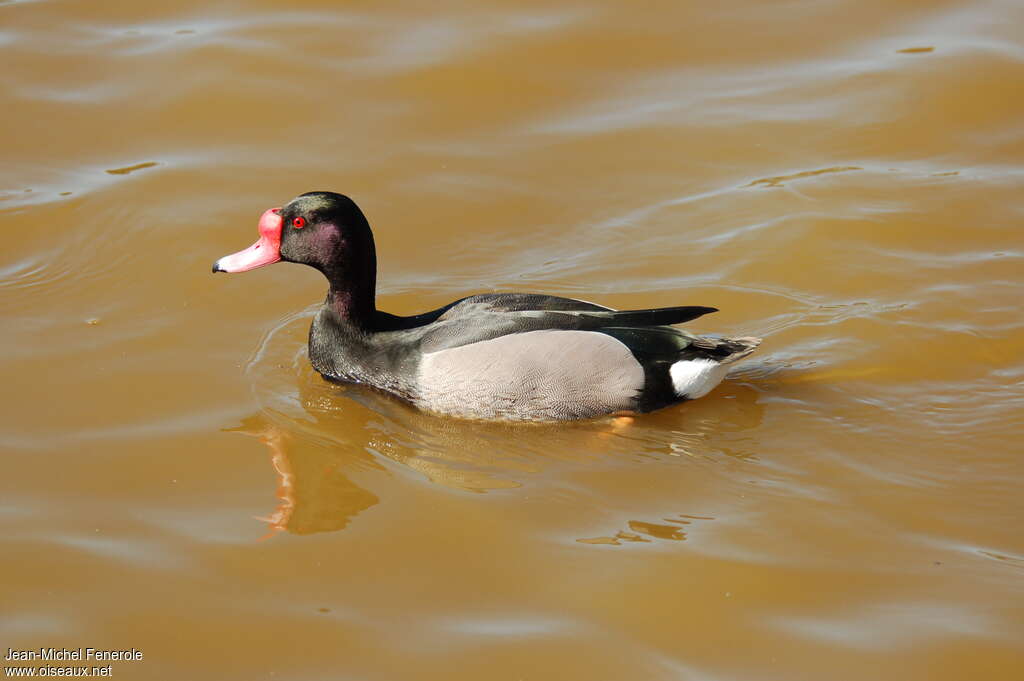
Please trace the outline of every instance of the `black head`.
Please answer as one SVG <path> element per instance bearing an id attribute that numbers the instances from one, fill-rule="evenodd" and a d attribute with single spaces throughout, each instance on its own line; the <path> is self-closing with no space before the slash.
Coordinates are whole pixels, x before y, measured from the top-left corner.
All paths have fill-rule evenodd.
<path id="1" fill-rule="evenodd" d="M 241 272 L 282 260 L 311 266 L 322 272 L 330 282 L 329 300 L 335 300 L 351 314 L 367 314 L 373 310 L 375 286 L 376 258 L 372 233 L 362 212 L 349 197 L 332 192 L 309 192 L 295 198 L 283 207 L 266 211 L 259 222 L 260 240 L 250 248 L 220 259 L 213 266 L 213 272 Z"/>
<path id="2" fill-rule="evenodd" d="M 356 204 L 348 197 L 337 193 L 320 191 L 305 193 L 294 199 L 279 210 L 282 221 L 280 250 L 281 260 L 309 265 L 321 271 L 331 279 L 333 274 L 340 274 L 342 270 L 363 269 L 367 262 L 375 260 L 373 237 L 366 219 Z"/>

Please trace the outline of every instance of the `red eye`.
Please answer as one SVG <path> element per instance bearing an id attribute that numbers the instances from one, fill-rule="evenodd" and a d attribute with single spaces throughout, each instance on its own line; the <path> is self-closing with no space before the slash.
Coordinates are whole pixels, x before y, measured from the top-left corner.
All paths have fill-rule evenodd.
<path id="1" fill-rule="evenodd" d="M 306 224 L 305 218 L 301 217 L 297 217 L 292 220 L 294 228 L 299 229 L 303 228 Z"/>

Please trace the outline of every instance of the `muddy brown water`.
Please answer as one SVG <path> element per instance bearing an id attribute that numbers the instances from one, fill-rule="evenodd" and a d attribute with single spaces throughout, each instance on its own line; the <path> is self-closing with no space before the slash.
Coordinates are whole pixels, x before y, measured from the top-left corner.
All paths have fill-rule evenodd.
<path id="1" fill-rule="evenodd" d="M 145 659 L 112 663 L 114 679 L 477 679 L 1024 679 L 1024 388 L 1022 282 L 1024 271 L 1024 6 L 1019 1 L 636 3 L 476 3 L 94 2 L 0 1 L 3 163 L 0 167 L 1 412 L 0 648 L 138 648 Z M 545 291 L 627 308 L 700 303 L 722 310 L 690 325 L 695 331 L 764 336 L 763 348 L 706 399 L 643 416 L 620 430 L 603 421 L 533 428 L 437 419 L 362 390 L 326 386 L 304 360 L 305 331 L 325 285 L 314 270 L 282 264 L 238 276 L 210 275 L 212 260 L 251 244 L 260 212 L 314 188 L 346 192 L 362 205 L 377 233 L 382 309 L 418 312 L 477 291 Z"/>

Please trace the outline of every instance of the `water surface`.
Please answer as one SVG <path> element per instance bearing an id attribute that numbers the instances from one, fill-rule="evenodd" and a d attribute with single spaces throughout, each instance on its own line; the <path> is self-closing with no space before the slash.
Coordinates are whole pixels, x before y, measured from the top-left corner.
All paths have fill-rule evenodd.
<path id="1" fill-rule="evenodd" d="M 1008 679 L 1024 677 L 1023 324 L 1021 320 L 1024 197 L 1024 8 L 1016 1 L 663 4 L 421 3 L 139 2 L 0 1 L 0 83 L 5 99 L 0 187 L 2 420 L 0 646 L 140 648 L 144 661 L 113 663 L 115 679 L 780 679 Z M 314 270 L 284 264 L 243 275 L 211 277 L 211 261 L 250 244 L 261 212 L 309 189 L 349 193 L 374 224 L 380 258 L 380 307 L 408 315 L 478 291 L 543 291 L 623 307 L 701 304 L 722 309 L 688 327 L 699 332 L 764 336 L 764 346 L 708 398 L 641 417 L 625 429 L 603 421 L 549 427 L 471 423 L 435 418 L 364 390 L 326 385 L 307 365 L 304 334 L 325 284 Z"/>

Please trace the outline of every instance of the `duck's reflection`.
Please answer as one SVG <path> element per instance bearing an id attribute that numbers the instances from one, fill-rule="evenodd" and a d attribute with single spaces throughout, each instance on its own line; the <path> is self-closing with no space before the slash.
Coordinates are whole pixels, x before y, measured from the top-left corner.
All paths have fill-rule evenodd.
<path id="1" fill-rule="evenodd" d="M 291 346 L 290 356 L 279 354 L 274 362 L 272 337 L 249 366 L 262 409 L 234 429 L 254 436 L 267 445 L 278 480 L 277 507 L 264 519 L 273 534 L 282 530 L 297 534 L 342 530 L 359 514 L 382 501 L 363 484 L 382 492 L 387 487 L 372 484 L 383 475 L 408 477 L 409 484 L 429 484 L 478 493 L 519 488 L 547 467 L 586 465 L 613 458 L 662 457 L 694 457 L 717 460 L 749 460 L 755 457 L 743 433 L 761 424 L 762 410 L 756 389 L 741 382 L 726 382 L 717 391 L 717 398 L 701 400 L 630 419 L 614 419 L 552 424 L 522 424 L 466 421 L 430 415 L 366 387 L 325 382 Z"/>
<path id="2" fill-rule="evenodd" d="M 272 466 L 278 480 L 276 495 L 278 501 L 272 512 L 258 519 L 267 523 L 271 535 L 284 530 L 297 534 L 343 530 L 352 518 L 379 502 L 378 497 L 353 482 L 344 471 L 345 456 L 338 454 L 332 455 L 328 448 L 303 446 L 294 433 L 282 427 L 265 413 L 261 412 L 244 420 L 241 426 L 232 430 L 255 436 L 268 447 Z"/>
<path id="3" fill-rule="evenodd" d="M 385 472 L 408 472 L 413 483 L 425 481 L 463 491 L 482 492 L 520 487 L 546 466 L 587 462 L 604 457 L 669 456 L 749 460 L 755 458 L 736 434 L 760 424 L 761 412 L 754 389 L 734 384 L 715 409 L 687 414 L 684 407 L 623 422 L 611 419 L 595 422 L 541 426 L 464 422 L 422 413 L 366 388 L 308 384 L 299 392 L 306 419 L 268 408 L 246 419 L 236 430 L 255 436 L 267 446 L 278 481 L 276 508 L 264 519 L 273 533 L 283 530 L 298 534 L 343 530 L 355 516 L 381 501 L 352 478 L 368 479 Z M 399 467 L 381 465 L 388 460 L 399 463 Z"/>

